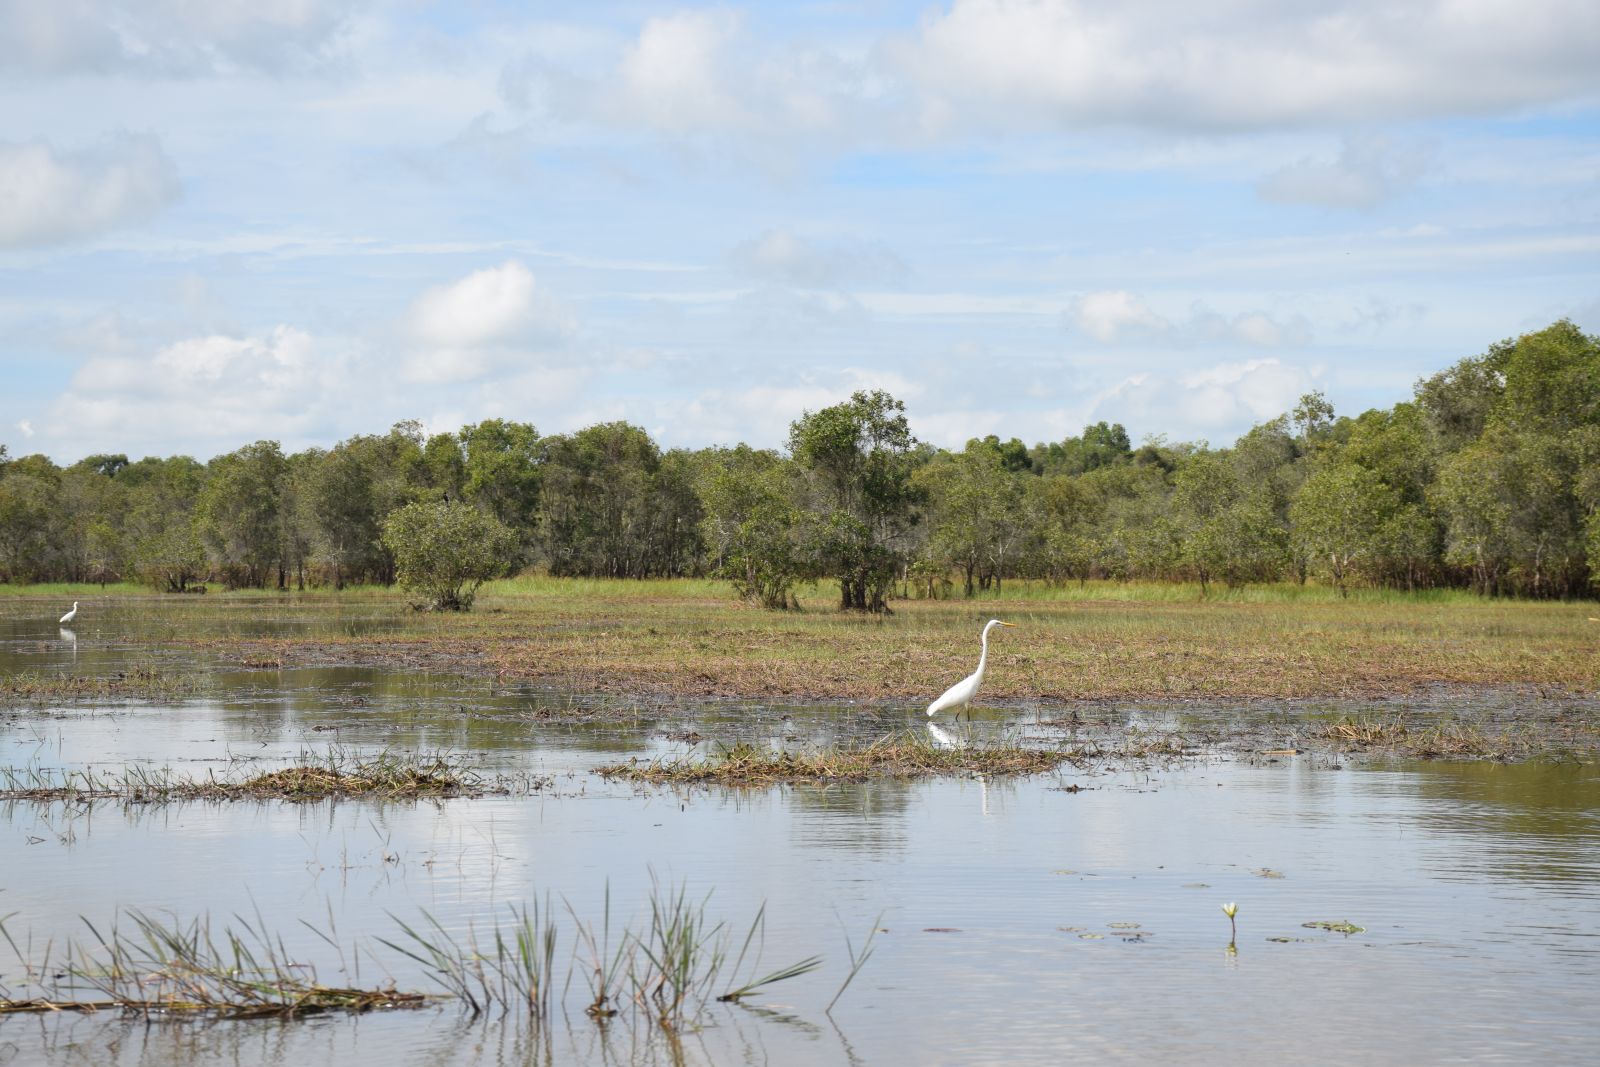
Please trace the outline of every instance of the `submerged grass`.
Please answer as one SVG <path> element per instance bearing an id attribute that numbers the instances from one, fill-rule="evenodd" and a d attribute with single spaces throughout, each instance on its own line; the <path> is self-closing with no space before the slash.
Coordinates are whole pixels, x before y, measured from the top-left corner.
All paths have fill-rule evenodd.
<path id="1" fill-rule="evenodd" d="M 140 804 L 185 801 L 283 800 L 298 801 L 343 798 L 405 799 L 497 795 L 536 790 L 542 783 L 530 777 L 485 777 L 472 769 L 464 757 L 448 753 L 422 754 L 385 752 L 369 757 L 335 749 L 319 756 L 306 756 L 290 767 L 241 778 L 188 776 L 169 768 L 126 767 L 113 771 L 0 768 L 0 800 L 63 801 L 67 802 L 109 800 Z"/>
<path id="2" fill-rule="evenodd" d="M 142 664 L 106 677 L 26 671 L 0 677 L 0 700 L 8 699 L 22 703 L 46 701 L 95 700 L 122 697 L 158 698 L 190 694 L 202 688 L 205 680 L 197 674 L 172 672 L 150 664 Z"/>
<path id="3" fill-rule="evenodd" d="M 1072 751 L 1035 749 L 1007 743 L 942 747 L 914 734 L 887 736 L 871 743 L 812 752 L 760 749 L 744 742 L 722 747 L 703 757 L 665 758 L 645 763 L 625 763 L 598 768 L 597 773 L 607 777 L 651 783 L 712 784 L 746 787 L 764 787 L 782 783 L 862 781 L 873 778 L 914 778 L 956 774 L 1023 775 L 1047 772 L 1074 757 Z"/>
<path id="4" fill-rule="evenodd" d="M 1337 743 L 1347 752 L 1379 751 L 1423 759 L 1486 759 L 1507 760 L 1524 759 L 1546 747 L 1547 740 L 1524 728 L 1489 730 L 1479 723 L 1450 719 L 1423 724 L 1409 723 L 1400 717 L 1344 716 L 1319 728 L 1318 735 L 1323 739 Z"/>

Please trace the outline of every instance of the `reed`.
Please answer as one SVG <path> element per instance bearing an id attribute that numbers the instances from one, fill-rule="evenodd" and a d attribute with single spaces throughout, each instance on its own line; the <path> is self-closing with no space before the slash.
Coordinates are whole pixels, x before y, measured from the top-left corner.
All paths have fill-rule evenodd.
<path id="1" fill-rule="evenodd" d="M 43 987 L 44 995 L 20 999 L 0 990 L 0 1014 L 117 1010 L 149 1017 L 290 1018 L 335 1012 L 353 1013 L 424 1005 L 431 999 L 423 994 L 397 991 L 393 986 L 369 988 L 324 985 L 317 980 L 315 969 L 292 960 L 280 939 L 270 936 L 258 917 L 253 921 L 235 917 L 235 923 L 215 932 L 208 918 L 182 922 L 132 910 L 122 913 L 133 929 L 114 924 L 104 933 L 85 919 L 92 944 L 67 943 L 60 963 L 52 963 L 52 945 L 46 947 L 43 964 L 32 964 L 0 920 L 0 931 L 23 962 L 29 983 Z"/>
<path id="2" fill-rule="evenodd" d="M 686 886 L 666 887 L 652 878 L 646 926 L 636 932 L 622 927 L 613 942 L 609 887 L 599 934 L 565 905 L 578 930 L 563 978 L 561 921 L 549 895 L 509 909 L 509 919 L 482 933 L 473 925 L 461 936 L 424 910 L 414 923 L 391 915 L 397 934 L 375 942 L 414 964 L 442 991 L 435 994 L 398 991 L 392 979 L 380 986 L 353 985 L 335 986 L 320 983 L 314 967 L 298 961 L 258 915 L 214 929 L 208 917 L 185 922 L 133 910 L 119 913 L 104 932 L 85 918 L 89 941 L 35 946 L 30 933 L 20 945 L 10 929 L 15 913 L 0 918 L 0 934 L 21 964 L 27 995 L 0 984 L 0 1014 L 117 1010 L 149 1017 L 283 1018 L 455 1002 L 474 1016 L 490 1013 L 515 1016 L 543 1029 L 558 1015 L 575 970 L 585 970 L 591 993 L 585 1013 L 599 1025 L 622 1013 L 671 1034 L 697 1022 L 711 1002 L 737 1003 L 777 983 L 808 974 L 822 965 L 818 955 L 766 972 L 760 966 L 766 911 L 760 907 L 730 968 L 730 929 L 707 915 L 708 895 L 693 898 Z M 357 944 L 350 953 L 338 937 L 330 917 L 327 931 L 302 923 L 338 954 L 341 972 L 366 949 Z M 852 950 L 852 978 L 867 957 Z M 713 994 L 725 972 L 731 977 L 720 995 Z"/>

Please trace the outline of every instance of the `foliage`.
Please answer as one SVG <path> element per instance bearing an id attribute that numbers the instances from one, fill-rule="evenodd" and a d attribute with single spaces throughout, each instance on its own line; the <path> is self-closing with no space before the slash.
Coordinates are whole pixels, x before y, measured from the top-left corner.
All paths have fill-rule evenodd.
<path id="1" fill-rule="evenodd" d="M 841 609 L 885 613 L 890 587 L 906 564 L 911 534 L 918 520 L 923 493 L 912 482 L 916 442 L 909 429 L 903 404 L 882 390 L 855 392 L 849 401 L 806 414 L 791 425 L 789 447 L 800 476 L 806 526 L 805 545 L 811 575 L 835 577 L 841 589 Z"/>
<path id="2" fill-rule="evenodd" d="M 1320 580 L 1348 595 L 1358 588 L 1461 588 L 1487 595 L 1591 597 L 1600 585 L 1600 342 L 1565 321 L 1504 341 L 1418 382 L 1412 400 L 1346 418 L 1316 392 L 1221 449 L 1151 437 L 1135 445 L 1121 424 L 1100 421 L 1063 440 L 1032 445 L 990 434 L 950 452 L 916 442 L 899 399 L 871 391 L 803 416 L 790 427 L 788 454 L 739 447 L 663 450 L 642 427 L 615 421 L 548 438 L 526 423 L 494 418 L 430 437 L 416 421 L 288 456 L 274 441 L 258 441 L 210 461 L 96 453 L 68 466 L 0 448 L 0 581 L 94 583 L 132 577 L 171 592 L 214 581 L 245 588 L 393 583 L 398 563 L 383 535 L 384 520 L 414 502 L 467 504 L 491 515 L 514 536 L 500 563 L 586 578 L 724 577 L 742 597 L 771 608 L 792 606 L 798 582 L 834 581 L 841 609 L 886 612 L 894 594 L 939 596 L 958 581 L 967 595 L 993 594 L 1018 577 L 1084 584 L 1099 579 L 1195 582 L 1203 595 L 1249 583 Z"/>
<path id="3" fill-rule="evenodd" d="M 437 610 L 468 611 L 482 582 L 506 572 L 515 553 L 515 534 L 493 516 L 469 504 L 441 501 L 412 503 L 396 509 L 383 520 L 382 540 L 397 562 L 399 580 L 404 586 L 427 597 L 429 606 Z"/>
<path id="4" fill-rule="evenodd" d="M 780 610 L 796 606 L 792 590 L 803 574 L 801 554 L 795 536 L 801 520 L 794 500 L 794 466 L 774 452 L 739 446 L 716 457 L 699 490 L 705 511 L 700 525 L 714 573 L 731 580 L 740 595 L 765 607 Z"/>

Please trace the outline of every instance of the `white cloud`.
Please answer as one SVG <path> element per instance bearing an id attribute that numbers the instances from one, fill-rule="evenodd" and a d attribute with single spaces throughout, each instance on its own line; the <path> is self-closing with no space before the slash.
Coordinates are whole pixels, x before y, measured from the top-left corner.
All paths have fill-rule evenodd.
<path id="1" fill-rule="evenodd" d="M 143 355 L 98 355 L 85 360 L 53 407 L 52 433 L 69 451 L 105 448 L 134 452 L 143 447 L 164 451 L 177 447 L 213 452 L 230 450 L 257 438 L 298 439 L 326 433 L 371 399 L 379 376 L 361 366 L 351 346 L 281 324 L 263 334 L 242 336 L 210 334 L 180 340 Z"/>
<path id="2" fill-rule="evenodd" d="M 116 72 L 187 76 L 247 69 L 278 73 L 322 63 L 336 55 L 351 30 L 359 0 L 46 0 L 0 0 L 0 68 L 43 75 Z"/>
<path id="3" fill-rule="evenodd" d="M 784 384 L 762 383 L 738 389 L 712 389 L 701 392 L 686 403 L 673 403 L 644 421 L 663 425 L 670 443 L 700 447 L 710 443 L 744 442 L 756 447 L 783 447 L 791 424 L 806 413 L 846 402 L 855 391 L 881 389 L 907 404 L 924 393 L 919 383 L 893 372 L 857 367 L 814 369 Z M 917 418 L 911 416 L 912 432 L 917 430 Z"/>
<path id="4" fill-rule="evenodd" d="M 1152 310 L 1135 294 L 1122 290 L 1107 290 L 1090 293 L 1079 299 L 1073 314 L 1078 327 L 1099 341 L 1109 342 L 1128 335 L 1164 334 L 1171 329 L 1171 324 Z"/>
<path id="5" fill-rule="evenodd" d="M 890 250 L 880 245 L 859 243 L 827 243 L 806 238 L 787 229 L 770 229 L 733 249 L 732 258 L 740 268 L 757 277 L 803 288 L 838 288 L 848 282 L 899 282 L 909 273 L 906 264 Z"/>
<path id="6" fill-rule="evenodd" d="M 901 139 L 898 105 L 885 106 L 894 93 L 883 73 L 873 69 L 860 48 L 850 53 L 790 39 L 777 41 L 747 32 L 743 15 L 725 10 L 689 10 L 646 19 L 637 33 L 607 58 L 574 65 L 565 57 L 531 51 L 503 65 L 498 84 L 499 98 L 513 111 L 628 130 L 640 130 L 681 139 L 707 135 L 732 135 L 723 145 L 762 146 L 753 158 L 772 169 L 787 170 L 798 148 L 816 141 L 838 142 L 861 137 L 869 130 L 893 140 Z"/>
<path id="7" fill-rule="evenodd" d="M 1128 377 L 1098 397 L 1086 421 L 1102 419 L 1118 421 L 1138 432 L 1163 432 L 1173 439 L 1209 439 L 1219 433 L 1236 434 L 1255 424 L 1290 410 L 1299 397 L 1316 387 L 1311 372 L 1270 358 L 1220 364 L 1184 374 L 1139 373 Z"/>
<path id="8" fill-rule="evenodd" d="M 1070 323 L 1099 342 L 1157 341 L 1180 345 L 1241 343 L 1264 348 L 1303 346 L 1311 341 L 1310 323 L 1302 316 L 1296 315 L 1281 321 L 1261 311 L 1246 311 L 1229 317 L 1198 303 L 1192 306 L 1184 319 L 1174 320 L 1155 312 L 1141 296 L 1124 290 L 1095 291 L 1078 298 L 1069 313 Z"/>
<path id="9" fill-rule="evenodd" d="M 541 289 L 533 274 L 521 263 L 512 259 L 497 267 L 476 271 L 454 282 L 428 290 L 413 302 L 406 325 L 419 350 L 406 362 L 405 373 L 413 381 L 434 383 L 471 380 L 538 350 L 554 347 L 576 332 L 575 318 L 569 307 Z"/>
<path id="10" fill-rule="evenodd" d="M 636 40 L 622 56 L 607 106 L 620 115 L 636 118 L 653 127 L 670 131 L 743 125 L 749 118 L 732 94 L 726 92 L 719 70 L 724 50 L 738 32 L 738 17 L 726 12 L 686 11 L 648 19 Z"/>
<path id="11" fill-rule="evenodd" d="M 1429 152 L 1424 146 L 1399 144 L 1389 138 L 1369 136 L 1345 139 L 1338 157 L 1331 159 L 1306 157 L 1269 175 L 1258 186 L 1258 194 L 1265 200 L 1287 203 L 1303 203 L 1338 208 L 1370 208 L 1409 189 L 1428 167 Z"/>
<path id="12" fill-rule="evenodd" d="M 476 271 L 453 283 L 428 290 L 417 299 L 412 308 L 412 325 L 419 340 L 439 346 L 474 346 L 496 341 L 517 340 L 531 333 L 567 333 L 572 327 L 562 308 L 540 291 L 533 274 L 521 263 L 513 260 L 496 267 Z"/>
<path id="13" fill-rule="evenodd" d="M 15 425 L 16 429 L 26 438 L 31 438 L 35 435 L 35 431 L 30 420 L 25 419 L 18 421 Z"/>
<path id="14" fill-rule="evenodd" d="M 53 244 L 87 237 L 150 217 L 176 197 L 179 185 L 173 168 L 154 136 L 118 134 L 105 137 L 97 147 L 77 152 L 58 152 L 46 142 L 0 143 L 0 248 Z"/>
<path id="15" fill-rule="evenodd" d="M 917 34 L 889 43 L 884 51 L 893 67 L 921 91 L 924 121 L 933 131 L 972 121 L 1018 125 L 1134 124 L 1173 127 L 1242 128 L 1467 113 L 1504 109 L 1591 93 L 1600 69 L 1600 8 L 1588 0 L 1532 0 L 1519 4 L 1398 0 L 1307 8 L 1271 0 L 1239 0 L 1218 6 L 1176 1 L 1134 4 L 1076 0 L 956 0 L 949 9 L 925 18 Z"/>

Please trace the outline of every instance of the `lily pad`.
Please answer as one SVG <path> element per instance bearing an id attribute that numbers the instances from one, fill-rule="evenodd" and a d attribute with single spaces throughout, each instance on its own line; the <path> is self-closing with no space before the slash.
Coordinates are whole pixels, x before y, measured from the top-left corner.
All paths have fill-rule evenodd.
<path id="1" fill-rule="evenodd" d="M 1107 924 L 1110 929 L 1139 929 L 1142 924 L 1134 922 L 1114 922 Z"/>
<path id="2" fill-rule="evenodd" d="M 1087 940 L 1094 940 L 1103 939 L 1105 935 L 1099 933 L 1087 932 L 1079 935 L 1080 939 Z"/>
<path id="3" fill-rule="evenodd" d="M 1347 921 L 1313 921 L 1301 924 L 1304 928 L 1321 929 L 1348 935 L 1365 932 L 1365 928 Z"/>

